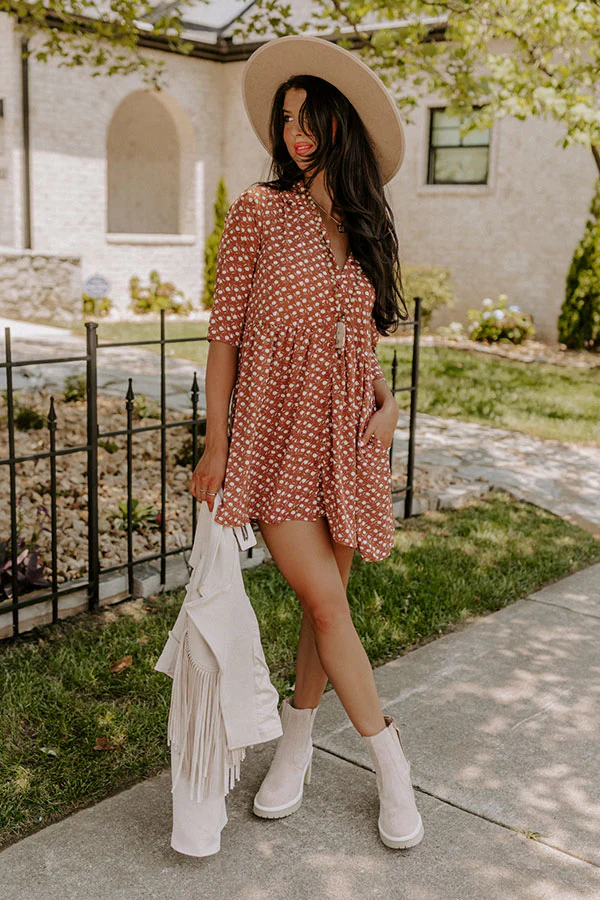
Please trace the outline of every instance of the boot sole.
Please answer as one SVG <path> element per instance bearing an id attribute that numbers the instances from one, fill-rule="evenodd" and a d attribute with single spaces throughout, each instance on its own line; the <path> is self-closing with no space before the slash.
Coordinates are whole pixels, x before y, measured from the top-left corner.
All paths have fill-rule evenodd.
<path id="1" fill-rule="evenodd" d="M 311 780 L 312 764 L 312 754 L 304 770 L 302 784 L 299 795 L 289 804 L 276 807 L 265 807 L 254 801 L 253 808 L 254 815 L 264 818 L 281 818 L 289 815 L 296 811 L 301 806 L 303 795 L 304 784 L 308 784 Z"/>
<path id="2" fill-rule="evenodd" d="M 378 824 L 379 835 L 383 843 L 388 847 L 395 849 L 408 848 L 416 845 L 421 842 L 424 836 L 424 827 L 421 819 L 419 816 L 419 824 L 415 833 L 402 837 L 393 837 L 382 830 L 380 825 Z"/>

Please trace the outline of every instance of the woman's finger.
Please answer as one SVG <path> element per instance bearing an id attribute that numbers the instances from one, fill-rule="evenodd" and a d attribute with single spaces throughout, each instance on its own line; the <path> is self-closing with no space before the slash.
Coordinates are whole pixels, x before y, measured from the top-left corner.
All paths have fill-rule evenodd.
<path id="1" fill-rule="evenodd" d="M 366 446 L 371 437 L 372 433 L 372 427 L 367 426 L 363 432 L 359 440 L 359 446 Z"/>

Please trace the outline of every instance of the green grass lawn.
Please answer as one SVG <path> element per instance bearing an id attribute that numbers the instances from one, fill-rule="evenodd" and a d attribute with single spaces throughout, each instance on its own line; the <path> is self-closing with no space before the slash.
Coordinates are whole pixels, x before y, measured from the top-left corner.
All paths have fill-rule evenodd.
<path id="1" fill-rule="evenodd" d="M 600 442 L 600 369 L 580 369 L 540 363 L 525 363 L 497 358 L 471 351 L 422 347 L 420 357 L 420 379 L 418 397 L 418 412 L 515 430 L 541 438 L 585 442 Z M 99 326 L 100 341 L 127 340 L 150 340 L 158 337 L 159 327 L 157 323 L 133 324 L 106 323 Z M 396 345 L 398 362 L 397 387 L 410 383 L 410 346 L 379 343 L 377 352 L 390 386 L 393 354 Z M 193 344 L 179 344 L 166 347 L 169 356 L 180 356 L 205 366 L 208 344 L 204 341 Z M 205 336 L 207 323 L 167 322 L 167 337 Z M 409 395 L 406 391 L 397 395 L 401 408 L 408 407 Z"/>
<path id="2" fill-rule="evenodd" d="M 160 336 L 160 326 L 158 322 L 136 323 L 100 322 L 97 332 L 99 343 L 114 342 L 126 342 L 152 340 L 158 340 Z M 170 320 L 166 317 L 166 339 L 198 338 L 206 336 L 208 324 L 206 321 L 192 321 L 188 322 L 184 319 Z M 205 366 L 208 352 L 208 341 L 166 345 L 166 355 L 170 357 L 179 357 L 196 362 L 200 365 Z M 74 334 L 85 335 L 84 325 L 71 329 Z M 160 349 L 159 345 L 146 347 L 149 351 L 159 354 Z"/>
<path id="3" fill-rule="evenodd" d="M 418 412 L 519 431 L 539 438 L 583 442 L 600 442 L 600 369 L 579 369 L 541 363 L 525 363 L 493 357 L 475 352 L 422 347 L 420 358 L 420 375 L 417 406 Z M 410 348 L 401 345 L 398 349 L 397 387 L 410 383 Z M 377 352 L 390 385 L 394 346 L 379 344 Z M 408 407 L 408 393 L 400 393 L 397 400 L 402 407 Z"/>
<path id="4" fill-rule="evenodd" d="M 0 663 L 0 841 L 4 844 L 169 765 L 166 733 L 171 681 L 153 668 L 178 612 L 184 594 L 180 592 L 125 604 L 95 615 L 84 614 L 4 643 Z M 402 524 L 390 557 L 380 563 L 364 563 L 356 553 L 347 591 L 354 621 L 372 664 L 377 666 L 480 615 L 496 610 L 556 579 L 600 559 L 600 544 L 591 535 L 543 510 L 513 500 L 497 492 L 455 511 L 430 512 Z M 294 681 L 294 661 L 301 615 L 300 604 L 272 561 L 243 572 L 246 588 L 259 620 L 264 649 L 273 682 L 283 696 L 291 692 Z M 111 674 L 109 665 L 130 653 L 134 663 L 119 674 Z M 97 738 L 105 738 L 114 749 L 94 750 Z"/>

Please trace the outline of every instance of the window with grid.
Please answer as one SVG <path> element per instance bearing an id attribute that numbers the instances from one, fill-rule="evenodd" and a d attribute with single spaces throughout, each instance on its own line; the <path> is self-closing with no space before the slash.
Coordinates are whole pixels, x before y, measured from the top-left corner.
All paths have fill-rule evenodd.
<path id="1" fill-rule="evenodd" d="M 430 108 L 428 173 L 427 184 L 487 184 L 488 177 L 490 128 L 476 129 L 461 138 L 459 128 L 462 119 L 458 116 L 451 116 L 446 113 L 444 108 Z"/>

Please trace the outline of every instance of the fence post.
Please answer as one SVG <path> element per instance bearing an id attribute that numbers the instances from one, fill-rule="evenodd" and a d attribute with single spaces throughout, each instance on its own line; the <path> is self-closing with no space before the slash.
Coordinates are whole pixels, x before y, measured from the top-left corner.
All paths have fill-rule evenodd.
<path id="1" fill-rule="evenodd" d="M 16 487 L 15 440 L 14 401 L 12 367 L 11 333 L 9 327 L 5 327 L 5 347 L 6 369 L 7 404 L 9 452 L 10 508 L 11 556 L 11 595 L 13 630 L 13 635 L 17 636 L 19 632 L 18 589 L 18 533 Z"/>
<path id="2" fill-rule="evenodd" d="M 98 529 L 98 427 L 97 404 L 97 323 L 86 321 L 86 393 L 87 415 L 87 476 L 88 510 L 88 607 L 91 612 L 99 607 L 99 552 Z"/>
<path id="3" fill-rule="evenodd" d="M 50 452 L 50 493 L 51 515 L 51 557 L 52 623 L 55 624 L 58 620 L 58 592 L 57 571 L 58 563 L 57 540 L 57 490 L 56 467 L 56 439 L 57 419 L 53 396 L 51 396 L 49 410 L 47 418 L 47 426 L 49 434 Z"/>
<path id="4" fill-rule="evenodd" d="M 410 518 L 412 514 L 412 507 L 414 479 L 415 438 L 417 405 L 417 397 L 419 362 L 419 348 L 421 317 L 421 297 L 415 297 L 413 344 L 413 348 L 411 372 L 411 396 L 409 426 L 408 458 L 407 465 L 407 487 L 405 499 L 404 519 Z"/>
<path id="5" fill-rule="evenodd" d="M 161 498 L 160 505 L 161 518 L 160 529 L 160 583 L 163 591 L 166 585 L 166 363 L 165 310 L 161 308 L 160 313 L 160 414 L 161 418 L 160 437 L 160 468 L 161 472 L 160 479 Z"/>
<path id="6" fill-rule="evenodd" d="M 127 469 L 126 481 L 127 509 L 127 556 L 128 594 L 133 598 L 134 590 L 133 557 L 133 502 L 132 487 L 133 453 L 133 436 L 132 432 L 133 424 L 134 396 L 131 376 L 128 380 L 128 388 L 126 396 L 126 410 L 127 432 L 126 447 Z"/>

